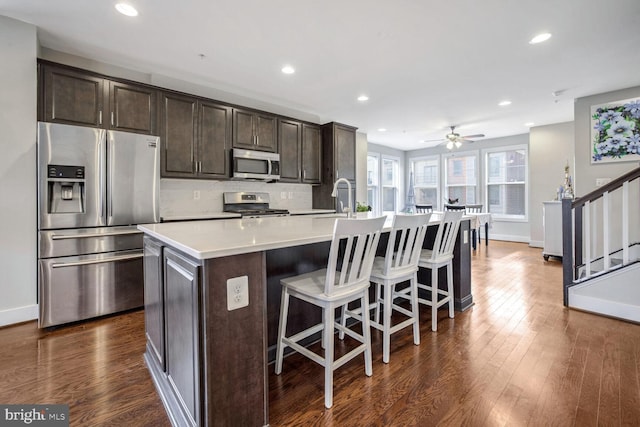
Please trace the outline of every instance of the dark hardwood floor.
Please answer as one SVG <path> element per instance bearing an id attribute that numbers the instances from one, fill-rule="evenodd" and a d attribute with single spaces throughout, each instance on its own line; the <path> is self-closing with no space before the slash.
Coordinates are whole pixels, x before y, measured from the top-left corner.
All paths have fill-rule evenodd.
<path id="1" fill-rule="evenodd" d="M 493 241 L 472 254 L 472 282 L 475 306 L 449 320 L 444 308 L 440 311 L 437 334 L 430 331 L 430 309 L 421 307 L 421 346 L 413 346 L 411 327 L 392 336 L 391 360 L 387 366 L 381 362 L 381 332 L 373 330 L 374 376 L 366 377 L 361 359 L 357 358 L 335 372 L 334 407 L 327 411 L 323 405 L 323 368 L 296 353 L 285 359 L 283 373 L 276 377 L 269 366 L 270 418 L 271 426 L 300 425 L 351 426 L 469 425 L 474 426 L 588 426 L 593 425 L 640 426 L 640 326 L 563 308 L 560 261 L 543 262 L 541 251 L 522 244 Z M 141 356 L 144 350 L 144 312 L 138 311 L 40 333 L 33 322 L 0 329 L 0 403 L 69 403 L 71 425 L 163 426 L 169 423 Z"/>

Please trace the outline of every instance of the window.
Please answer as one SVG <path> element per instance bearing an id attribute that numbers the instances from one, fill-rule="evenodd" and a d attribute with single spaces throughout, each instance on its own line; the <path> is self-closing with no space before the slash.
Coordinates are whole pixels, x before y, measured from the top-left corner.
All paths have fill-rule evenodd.
<path id="1" fill-rule="evenodd" d="M 394 213 L 398 211 L 398 205 L 397 201 L 398 195 L 399 173 L 399 161 L 393 158 L 383 157 L 382 160 L 382 213 L 389 212 Z"/>
<path id="2" fill-rule="evenodd" d="M 500 151 L 490 151 L 486 153 L 487 183 L 486 181 L 487 207 L 489 212 L 500 218 L 526 219 L 527 199 L 527 147 L 518 147 Z"/>
<path id="3" fill-rule="evenodd" d="M 399 159 L 375 153 L 368 153 L 367 162 L 367 203 L 372 207 L 372 211 L 377 215 L 390 212 L 398 212 L 399 208 L 400 164 Z"/>
<path id="4" fill-rule="evenodd" d="M 477 154 L 471 153 L 467 154 L 443 156 L 443 162 L 445 166 L 445 194 L 445 198 L 454 200 L 457 199 L 457 204 L 475 204 L 477 196 L 477 178 L 478 174 L 477 161 Z"/>
<path id="5" fill-rule="evenodd" d="M 378 177 L 379 173 L 379 156 L 374 154 L 368 154 L 367 159 L 367 204 L 372 207 L 372 209 L 375 213 L 379 212 L 378 203 L 379 181 Z"/>
<path id="6" fill-rule="evenodd" d="M 414 181 L 415 204 L 431 204 L 437 210 L 439 206 L 439 157 L 435 156 L 434 157 L 416 158 L 411 161 L 411 169 L 413 173 Z"/>

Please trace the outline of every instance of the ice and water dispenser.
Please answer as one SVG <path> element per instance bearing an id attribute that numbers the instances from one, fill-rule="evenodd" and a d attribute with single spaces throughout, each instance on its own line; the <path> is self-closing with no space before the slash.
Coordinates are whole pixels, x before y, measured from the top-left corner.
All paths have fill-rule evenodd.
<path id="1" fill-rule="evenodd" d="M 85 166 L 53 165 L 49 164 L 47 168 L 48 210 L 48 214 L 63 213 L 85 213 Z"/>

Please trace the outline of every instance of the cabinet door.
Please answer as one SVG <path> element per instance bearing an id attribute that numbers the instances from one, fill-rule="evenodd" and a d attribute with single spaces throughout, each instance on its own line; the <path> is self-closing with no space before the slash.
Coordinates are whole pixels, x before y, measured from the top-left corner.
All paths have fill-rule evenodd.
<path id="1" fill-rule="evenodd" d="M 42 96 L 43 110 L 43 120 L 47 122 L 53 122 L 76 125 L 98 127 L 102 126 L 105 83 L 104 79 L 56 67 L 44 66 L 44 79 Z"/>
<path id="2" fill-rule="evenodd" d="M 197 99 L 190 97 L 164 93 L 162 97 L 161 118 L 162 125 L 160 134 L 161 138 L 161 146 L 164 147 L 162 162 L 162 177 L 194 177 L 196 172 L 195 165 L 195 149 L 197 114 Z"/>
<path id="3" fill-rule="evenodd" d="M 277 132 L 276 117 L 271 115 L 261 114 L 256 114 L 255 119 L 256 149 L 265 151 L 276 152 L 277 148 Z"/>
<path id="4" fill-rule="evenodd" d="M 181 405 L 188 416 L 192 425 L 200 425 L 199 341 L 198 325 L 199 313 L 199 266 L 168 248 L 165 248 L 164 253 L 166 341 L 166 371 L 169 382 Z"/>
<path id="5" fill-rule="evenodd" d="M 233 148 L 255 149 L 254 116 L 252 112 L 237 109 L 233 109 Z"/>
<path id="6" fill-rule="evenodd" d="M 151 238 L 144 236 L 144 274 L 145 332 L 148 345 L 152 355 L 163 371 L 165 367 L 164 364 L 165 359 L 164 346 L 164 296 L 162 276 L 162 246 Z"/>
<path id="7" fill-rule="evenodd" d="M 110 115 L 107 127 L 110 129 L 145 134 L 157 135 L 156 117 L 157 119 L 157 91 L 151 88 L 111 81 L 109 84 L 109 93 Z"/>
<path id="8" fill-rule="evenodd" d="M 306 124 L 303 124 L 302 129 L 302 159 L 301 163 L 302 175 L 302 182 L 306 183 L 315 184 L 321 183 L 321 167 L 322 163 L 321 150 L 321 132 L 319 127 Z"/>
<path id="9" fill-rule="evenodd" d="M 280 163 L 280 180 L 284 182 L 300 182 L 300 164 L 301 130 L 301 123 L 289 120 L 279 119 L 278 124 Z"/>
<path id="10" fill-rule="evenodd" d="M 336 124 L 334 131 L 334 136 L 335 152 L 334 150 L 336 169 L 336 179 L 341 178 L 345 178 L 352 181 L 355 181 L 355 130 L 337 125 Z"/>
<path id="11" fill-rule="evenodd" d="M 201 102 L 199 106 L 199 150 L 198 158 L 199 163 L 198 172 L 201 177 L 222 178 L 229 176 L 228 172 L 230 160 L 229 154 L 229 150 L 231 139 L 231 129 L 232 117 L 230 108 L 222 105 L 206 102 Z"/>

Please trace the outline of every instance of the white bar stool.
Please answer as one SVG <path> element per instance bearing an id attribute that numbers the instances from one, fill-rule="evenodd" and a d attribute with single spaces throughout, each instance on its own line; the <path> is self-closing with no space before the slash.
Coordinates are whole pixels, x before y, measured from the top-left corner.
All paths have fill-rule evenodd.
<path id="1" fill-rule="evenodd" d="M 431 307 L 432 311 L 432 331 L 437 331 L 437 312 L 439 307 L 445 304 L 449 303 L 449 317 L 453 319 L 454 315 L 453 296 L 454 298 L 453 285 L 453 270 L 452 266 L 453 252 L 461 219 L 465 210 L 452 210 L 445 212 L 439 226 L 434 243 L 433 249 L 423 249 L 418 263 L 419 268 L 426 268 L 431 270 L 431 285 L 418 283 L 417 287 L 430 292 L 431 296 L 430 300 L 418 298 L 419 302 Z M 440 268 L 447 266 L 447 290 L 440 290 L 438 287 L 438 273 Z M 439 300 L 439 296 L 445 297 Z"/>
<path id="2" fill-rule="evenodd" d="M 282 371 L 284 349 L 288 346 L 319 364 L 325 367 L 325 408 L 331 408 L 333 401 L 333 371 L 358 355 L 364 353 L 366 376 L 372 376 L 372 364 L 369 316 L 362 317 L 362 335 L 335 322 L 335 309 L 359 299 L 362 307 L 369 306 L 368 295 L 369 279 L 381 230 L 385 221 L 385 217 L 369 219 L 336 219 L 327 268 L 281 280 L 282 289 L 275 371 L 278 376 Z M 286 336 L 289 296 L 291 296 L 323 308 L 323 322 L 309 328 L 290 337 Z M 362 344 L 334 361 L 334 329 L 344 332 Z M 323 357 L 300 345 L 299 341 L 322 331 L 322 342 L 325 349 Z"/>

